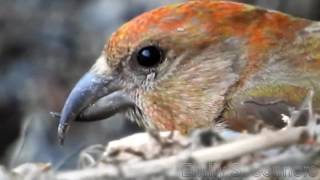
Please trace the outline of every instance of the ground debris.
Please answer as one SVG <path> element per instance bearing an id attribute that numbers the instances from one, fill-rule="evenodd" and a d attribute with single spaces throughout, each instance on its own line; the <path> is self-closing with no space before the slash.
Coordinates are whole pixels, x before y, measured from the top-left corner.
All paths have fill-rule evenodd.
<path id="1" fill-rule="evenodd" d="M 0 179 L 9 180 L 21 179 L 25 180 L 34 179 L 81 180 L 94 179 L 201 179 L 210 178 L 215 179 L 271 179 L 275 177 L 279 179 L 316 179 L 320 178 L 320 157 L 319 132 L 314 137 L 314 127 L 311 132 L 309 127 L 305 126 L 303 127 L 290 127 L 277 131 L 265 130 L 258 134 L 248 134 L 238 133 L 227 130 L 218 130 L 208 129 L 198 130 L 189 136 L 184 136 L 176 132 L 162 132 L 157 134 L 143 133 L 135 134 L 110 143 L 106 146 L 100 145 L 96 145 L 89 147 L 81 152 L 79 159 L 79 168 L 76 170 L 56 172 L 52 170 L 50 164 L 40 163 L 30 163 L 21 165 L 11 170 L 0 168 Z"/>
<path id="2" fill-rule="evenodd" d="M 199 129 L 186 136 L 174 131 L 170 132 L 162 132 L 152 131 L 134 134 L 124 138 L 110 142 L 106 145 L 93 145 L 80 152 L 78 169 L 67 171 L 54 171 L 48 163 L 29 163 L 21 165 L 11 170 L 0 168 L 0 179 L 9 180 L 21 179 L 26 180 L 40 179 L 69 180 L 114 179 L 128 179 L 132 180 L 153 179 L 241 179 L 252 180 L 261 179 L 268 180 L 277 179 L 281 180 L 320 179 L 320 134 L 319 115 L 315 114 L 311 102 L 313 98 L 307 98 L 298 111 L 291 116 L 283 116 L 287 126 L 279 130 L 262 129 L 258 134 L 240 133 L 221 127 Z M 294 126 L 295 119 L 300 115 L 299 111 L 306 111 L 310 114 L 306 126 Z M 311 90 L 310 97 L 314 94 Z"/>

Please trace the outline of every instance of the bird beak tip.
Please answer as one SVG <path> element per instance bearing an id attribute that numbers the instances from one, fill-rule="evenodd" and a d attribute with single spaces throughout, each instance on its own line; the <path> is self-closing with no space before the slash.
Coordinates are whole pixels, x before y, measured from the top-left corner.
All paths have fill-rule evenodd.
<path id="1" fill-rule="evenodd" d="M 66 134 L 69 128 L 69 125 L 65 124 L 59 124 L 58 131 L 58 140 L 60 145 L 64 145 L 65 138 L 65 134 Z"/>
<path id="2" fill-rule="evenodd" d="M 57 113 L 51 113 L 51 116 L 58 119 L 59 117 L 58 137 L 60 144 L 63 144 L 66 134 L 72 121 L 89 122 L 89 121 L 100 120 L 111 116 L 120 110 L 127 107 L 132 104 L 130 100 L 121 91 L 122 88 L 117 78 L 116 77 L 96 74 L 92 72 L 89 72 L 81 78 L 72 90 L 69 95 L 66 101 L 62 110 L 61 114 Z M 96 106 L 91 106 L 92 104 L 96 104 Z"/>

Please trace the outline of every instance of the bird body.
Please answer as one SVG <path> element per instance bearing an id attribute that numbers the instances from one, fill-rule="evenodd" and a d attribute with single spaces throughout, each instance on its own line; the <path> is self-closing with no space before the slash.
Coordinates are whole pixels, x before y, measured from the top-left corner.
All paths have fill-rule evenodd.
<path id="1" fill-rule="evenodd" d="M 250 129 L 254 123 L 251 119 L 261 119 L 266 122 L 279 121 L 280 113 L 288 113 L 288 108 L 298 106 L 311 88 L 316 91 L 314 100 L 315 110 L 320 111 L 320 31 L 320 23 L 290 16 L 279 12 L 267 10 L 244 4 L 225 1 L 215 1 L 203 0 L 165 6 L 145 13 L 133 19 L 122 26 L 108 39 L 102 54 L 95 64 L 88 73 L 102 79 L 104 83 L 99 83 L 103 90 L 96 90 L 92 85 L 92 80 L 84 87 L 83 83 L 75 88 L 85 90 L 90 95 L 80 96 L 78 90 L 73 90 L 68 99 L 75 99 L 80 102 L 85 99 L 80 105 L 67 100 L 60 121 L 60 133 L 65 132 L 65 128 L 72 120 L 83 119 L 95 119 L 95 108 L 102 110 L 105 117 L 110 116 L 111 100 L 121 99 L 125 102 L 123 108 L 118 108 L 126 113 L 128 117 L 149 128 L 154 128 L 162 130 L 178 130 L 182 132 L 188 132 L 193 129 L 201 127 L 212 126 L 219 120 L 224 120 L 231 128 L 239 130 Z M 104 97 L 110 103 L 100 103 Z M 281 121 L 274 124 L 281 126 Z M 109 95 L 117 91 L 115 96 Z"/>

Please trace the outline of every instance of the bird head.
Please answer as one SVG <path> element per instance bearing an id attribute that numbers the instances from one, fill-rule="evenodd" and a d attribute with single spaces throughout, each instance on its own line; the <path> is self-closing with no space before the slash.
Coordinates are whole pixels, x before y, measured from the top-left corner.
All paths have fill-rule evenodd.
<path id="1" fill-rule="evenodd" d="M 108 39 L 101 55 L 89 71 L 78 83 L 70 94 L 66 102 L 61 115 L 59 129 L 60 138 L 62 138 L 70 122 L 74 120 L 85 121 L 102 119 L 110 116 L 118 112 L 123 112 L 131 119 L 148 128 L 152 128 L 187 132 L 191 129 L 211 125 L 213 121 L 221 116 L 226 107 L 229 95 L 245 78 L 258 69 L 257 64 L 261 63 L 265 54 L 269 53 L 268 49 L 276 44 L 280 36 L 289 39 L 292 34 L 284 32 L 282 28 L 298 28 L 303 25 L 291 22 L 290 18 L 282 14 L 268 11 L 243 4 L 219 1 L 190 1 L 185 3 L 165 6 L 145 13 L 133 19 L 122 26 Z"/>

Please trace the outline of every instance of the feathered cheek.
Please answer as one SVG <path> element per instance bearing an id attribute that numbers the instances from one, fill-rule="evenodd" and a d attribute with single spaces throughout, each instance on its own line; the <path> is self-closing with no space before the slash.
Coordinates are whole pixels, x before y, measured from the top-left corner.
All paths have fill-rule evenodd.
<path id="1" fill-rule="evenodd" d="M 174 106 L 172 103 L 170 107 L 169 105 L 163 107 L 163 106 L 155 104 L 150 105 L 150 103 L 148 106 L 143 109 L 145 113 L 152 121 L 157 128 L 157 129 L 162 130 L 170 131 L 173 130 L 177 130 L 181 132 L 182 133 L 188 133 L 188 132 L 193 126 L 193 122 L 192 118 L 185 113 L 179 112 L 179 108 Z"/>
<path id="2" fill-rule="evenodd" d="M 146 115 L 150 118 L 159 130 L 174 130 L 176 129 L 174 124 L 174 120 L 170 113 L 166 111 L 161 108 L 160 108 L 155 105 L 152 105 L 147 107 L 146 106 L 145 111 Z"/>

